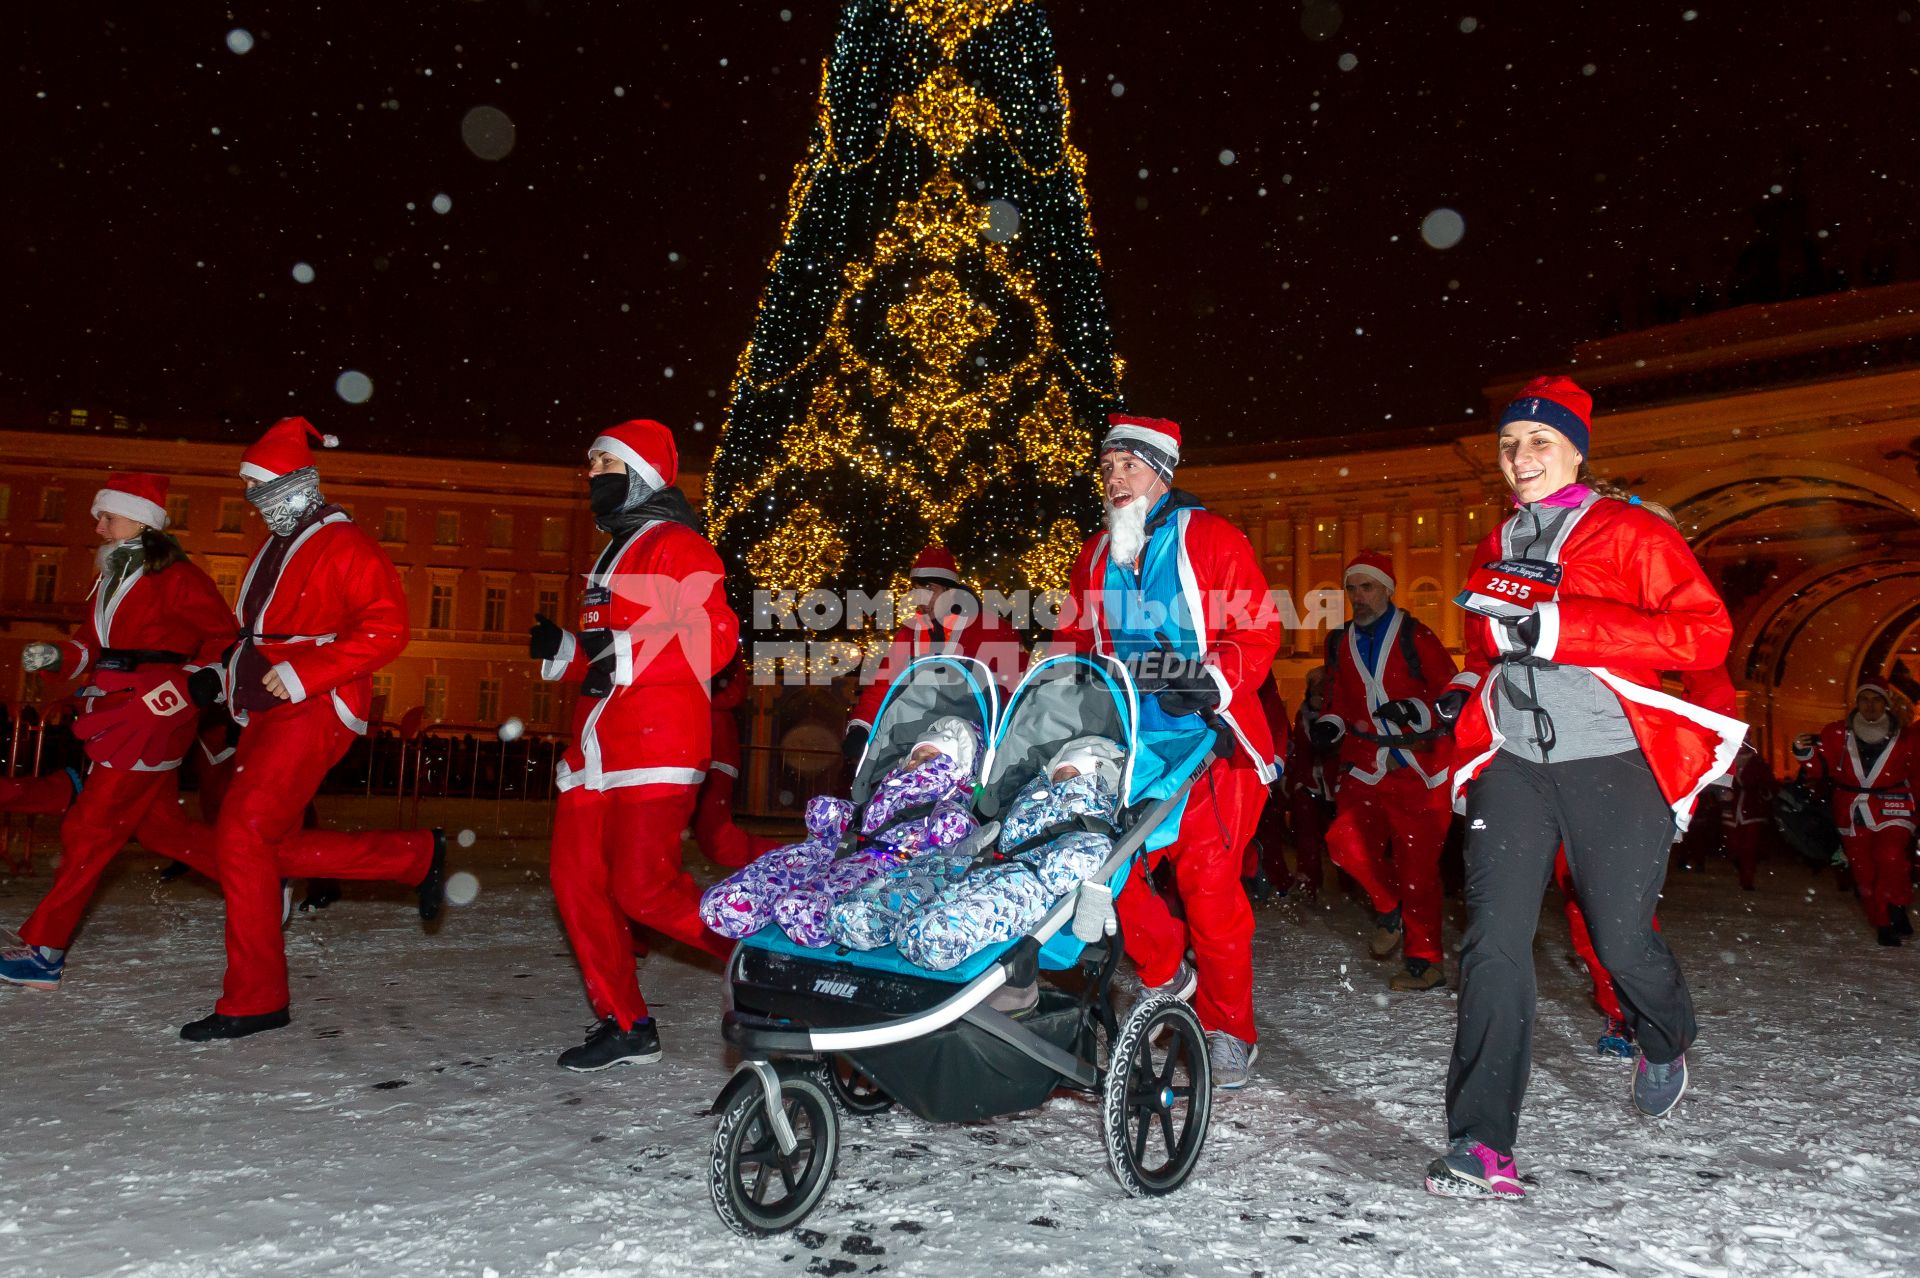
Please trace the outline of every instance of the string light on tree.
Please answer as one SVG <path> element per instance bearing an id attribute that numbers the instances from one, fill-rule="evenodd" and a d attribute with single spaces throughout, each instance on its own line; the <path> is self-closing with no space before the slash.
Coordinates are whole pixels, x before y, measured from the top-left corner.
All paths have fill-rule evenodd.
<path id="1" fill-rule="evenodd" d="M 985 587 L 1062 587 L 1071 559 L 1056 552 L 1096 525 L 1100 503 L 1090 476 L 1093 442 L 1107 413 L 1120 408 L 1122 363 L 1114 353 L 1086 196 L 1084 156 L 1071 144 L 1071 106 L 1039 0 L 851 0 L 824 65 L 811 144 L 790 188 L 786 217 L 753 332 L 736 368 L 725 426 L 708 485 L 709 526 L 743 589 L 875 588 L 921 543 L 945 541 Z"/>

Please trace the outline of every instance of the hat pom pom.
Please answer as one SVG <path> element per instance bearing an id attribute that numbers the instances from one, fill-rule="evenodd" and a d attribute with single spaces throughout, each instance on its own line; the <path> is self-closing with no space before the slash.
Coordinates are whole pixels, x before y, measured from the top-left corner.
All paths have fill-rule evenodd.
<path id="1" fill-rule="evenodd" d="M 339 447 L 340 440 L 336 435 L 330 434 L 324 434 L 321 438 L 322 447 L 330 449 Z"/>

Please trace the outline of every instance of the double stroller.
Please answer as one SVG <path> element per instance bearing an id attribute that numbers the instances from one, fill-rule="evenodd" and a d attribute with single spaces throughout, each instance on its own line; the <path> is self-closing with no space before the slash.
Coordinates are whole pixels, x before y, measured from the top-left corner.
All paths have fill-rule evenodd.
<path id="1" fill-rule="evenodd" d="M 1212 759 L 1233 746 L 1224 728 L 1161 735 L 1139 728 L 1138 697 L 1126 667 L 1110 658 L 1066 654 L 1036 662 L 1002 710 L 990 673 L 977 660 L 941 654 L 914 662 L 896 681 L 878 714 L 849 795 L 858 812 L 934 721 L 953 715 L 978 727 L 988 746 L 980 765 L 972 813 L 981 825 L 960 847 L 990 861 L 995 835 L 1021 789 L 1066 743 L 1091 734 L 1123 747 L 1118 811 L 1110 829 L 1111 853 L 1078 887 L 1058 897 L 1026 934 L 981 950 L 943 972 L 914 965 L 894 948 L 806 947 L 771 924 L 741 941 L 728 963 L 723 1035 L 744 1058 L 713 1107 L 719 1118 L 708 1169 L 712 1198 L 720 1219 L 742 1236 L 769 1236 L 804 1221 L 826 1193 L 838 1154 L 840 1113 L 875 1114 L 897 1103 L 931 1123 L 967 1122 L 1037 1108 L 1061 1088 L 1098 1098 L 1108 1162 L 1128 1195 L 1164 1195 L 1185 1183 L 1200 1155 L 1211 1111 L 1211 1080 L 1202 1028 L 1189 1006 L 1168 996 L 1141 999 L 1121 1023 L 1111 997 L 1122 942 L 1110 905 L 1142 855 L 1174 841 L 1187 791 Z M 1037 995 L 1013 1016 L 989 1005 L 997 991 L 1037 986 Z"/>

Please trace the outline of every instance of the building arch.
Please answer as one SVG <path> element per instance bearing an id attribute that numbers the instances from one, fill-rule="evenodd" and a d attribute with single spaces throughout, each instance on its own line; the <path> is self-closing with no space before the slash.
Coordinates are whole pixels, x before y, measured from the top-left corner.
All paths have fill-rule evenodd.
<path id="1" fill-rule="evenodd" d="M 1657 492 L 1657 498 L 1674 511 L 1689 540 L 1698 544 L 1771 507 L 1823 501 L 1849 502 L 1902 513 L 1920 525 L 1920 488 L 1855 466 L 1821 459 L 1795 459 L 1795 474 L 1782 475 L 1778 457 L 1759 457 L 1728 467 L 1718 466 L 1685 474 Z"/>

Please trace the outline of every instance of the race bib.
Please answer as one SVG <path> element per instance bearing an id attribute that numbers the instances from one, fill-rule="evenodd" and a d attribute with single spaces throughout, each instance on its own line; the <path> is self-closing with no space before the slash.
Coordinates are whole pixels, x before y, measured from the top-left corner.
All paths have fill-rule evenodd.
<path id="1" fill-rule="evenodd" d="M 1453 602 L 1467 610 L 1491 617 L 1511 619 L 1526 615 L 1538 605 L 1556 597 L 1562 574 L 1561 565 L 1547 561 L 1527 559 L 1506 559 L 1492 562 L 1475 569 L 1470 573 L 1465 587 Z"/>
<path id="2" fill-rule="evenodd" d="M 610 622 L 612 591 L 606 586 L 594 586 L 584 590 L 581 597 L 579 628 L 585 630 L 611 628 Z"/>

